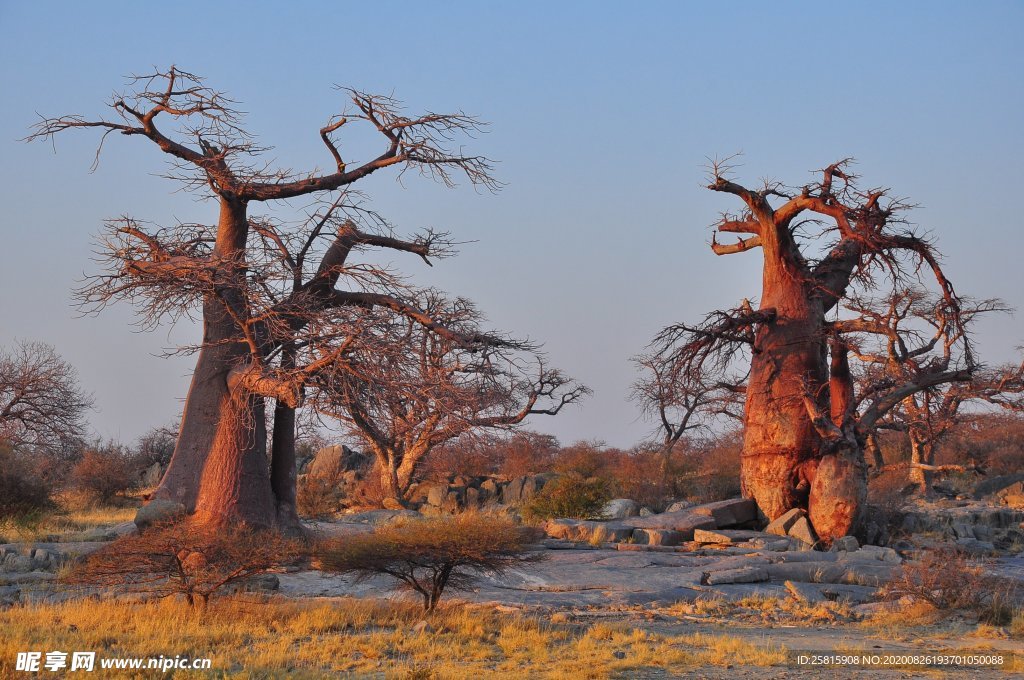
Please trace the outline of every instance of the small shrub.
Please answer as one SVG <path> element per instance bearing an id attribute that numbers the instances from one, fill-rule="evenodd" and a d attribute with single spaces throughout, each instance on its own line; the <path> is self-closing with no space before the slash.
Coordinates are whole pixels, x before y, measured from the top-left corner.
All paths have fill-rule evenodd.
<path id="1" fill-rule="evenodd" d="M 921 560 L 904 563 L 894 574 L 891 580 L 883 586 L 880 594 L 885 600 L 894 601 L 908 596 L 915 601 L 925 602 L 941 612 L 950 612 L 956 610 L 968 610 L 978 615 L 982 621 L 1003 626 L 1011 621 L 1018 598 L 1017 586 L 1014 581 L 991 574 L 984 565 L 970 560 L 959 550 L 935 550 L 925 554 Z"/>
<path id="2" fill-rule="evenodd" d="M 300 516 L 305 518 L 320 519 L 331 516 L 339 510 L 341 501 L 337 483 L 330 479 L 305 474 L 297 483 L 297 509 Z"/>
<path id="3" fill-rule="evenodd" d="M 29 463 L 9 447 L 0 443 L 0 522 L 9 522 L 17 526 L 25 522 L 32 522 L 46 514 L 54 505 L 51 496 L 51 489 L 44 479 L 35 473 Z"/>
<path id="4" fill-rule="evenodd" d="M 524 507 L 525 516 L 534 520 L 548 519 L 560 517 L 565 518 L 586 519 L 600 516 L 604 506 L 613 496 L 611 485 L 608 480 L 597 477 L 586 478 L 574 473 L 566 473 L 545 485 Z"/>
<path id="5" fill-rule="evenodd" d="M 110 503 L 116 496 L 129 490 L 135 483 L 134 469 L 128 457 L 114 446 L 91 448 L 85 451 L 81 459 L 74 467 L 71 478 L 72 486 L 97 503 Z"/>
<path id="6" fill-rule="evenodd" d="M 302 544 L 269 531 L 254 531 L 240 526 L 210 531 L 188 522 L 152 526 L 140 534 L 120 538 L 88 556 L 63 578 L 65 583 L 96 587 L 116 587 L 119 593 L 139 593 L 160 597 L 182 594 L 190 605 L 204 607 L 211 597 L 226 587 L 278 567 L 293 564 L 302 557 Z"/>
<path id="7" fill-rule="evenodd" d="M 388 575 L 422 596 L 424 610 L 433 611 L 446 588 L 465 589 L 483 571 L 499 574 L 519 564 L 538 561 L 545 557 L 543 553 L 531 551 L 530 546 L 536 539 L 535 532 L 504 518 L 474 513 L 465 513 L 455 516 L 442 516 L 396 523 L 378 528 L 373 532 L 325 542 L 317 552 L 321 568 L 365 579 L 380 575 Z"/>

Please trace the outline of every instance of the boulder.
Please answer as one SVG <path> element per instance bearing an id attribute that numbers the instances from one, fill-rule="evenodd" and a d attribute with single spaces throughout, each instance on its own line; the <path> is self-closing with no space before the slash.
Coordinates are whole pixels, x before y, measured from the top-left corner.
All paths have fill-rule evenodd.
<path id="1" fill-rule="evenodd" d="M 858 549 L 847 553 L 841 556 L 840 559 L 848 561 L 879 561 L 891 564 L 900 564 L 902 560 L 897 552 L 893 548 L 871 545 L 864 545 Z"/>
<path id="2" fill-rule="evenodd" d="M 694 506 L 694 503 L 686 500 L 679 500 L 673 502 L 666 508 L 665 512 L 677 512 Z"/>
<path id="3" fill-rule="evenodd" d="M 174 501 L 163 499 L 156 499 L 151 501 L 146 505 L 139 508 L 134 519 L 135 524 L 140 530 L 153 524 L 173 519 L 184 514 L 186 510 L 184 505 Z"/>
<path id="4" fill-rule="evenodd" d="M 619 498 L 608 501 L 603 508 L 601 512 L 602 517 L 609 519 L 622 519 L 630 517 L 635 517 L 640 515 L 640 505 L 631 499 L 623 498 Z"/>
<path id="5" fill-rule="evenodd" d="M 790 538 L 794 538 L 808 545 L 814 545 L 819 541 L 808 519 L 805 516 L 797 518 L 790 527 L 787 534 Z"/>
<path id="6" fill-rule="evenodd" d="M 428 488 L 426 496 L 426 503 L 432 506 L 441 507 L 444 503 L 447 497 L 449 490 L 449 486 L 446 484 L 437 484 Z"/>
<path id="7" fill-rule="evenodd" d="M 343 445 L 333 445 L 319 449 L 306 468 L 306 474 L 314 478 L 331 479 L 337 479 L 343 472 L 362 470 L 370 464 L 370 457 Z"/>
<path id="8" fill-rule="evenodd" d="M 973 492 L 973 497 L 978 500 L 990 495 L 998 494 L 1012 485 L 1016 485 L 1024 481 L 1024 473 L 1016 473 L 1018 474 L 1002 475 L 984 480 L 977 484 Z"/>
<path id="9" fill-rule="evenodd" d="M 808 517 L 806 511 L 800 508 L 793 508 L 769 523 L 764 532 L 781 536 L 788 536 L 790 528 L 800 519 Z"/>
<path id="10" fill-rule="evenodd" d="M 280 588 L 280 580 L 278 575 L 266 573 L 254 575 L 244 580 L 240 585 L 240 590 L 244 592 L 277 592 Z"/>
<path id="11" fill-rule="evenodd" d="M 665 530 L 677 532 L 681 535 L 683 541 L 692 541 L 695 529 L 716 529 L 717 525 L 714 519 L 708 516 L 695 514 L 688 509 L 682 511 L 656 514 L 646 518 L 631 518 L 625 521 L 636 529 L 648 529 Z"/>
<path id="12" fill-rule="evenodd" d="M 633 541 L 637 544 L 655 546 L 677 546 L 683 543 L 686 539 L 684 533 L 673 530 L 634 528 L 631 535 Z"/>
<path id="13" fill-rule="evenodd" d="M 994 543 L 986 541 L 981 541 L 974 538 L 959 538 L 956 542 L 958 548 L 969 554 L 977 556 L 992 556 L 997 553 Z"/>
<path id="14" fill-rule="evenodd" d="M 830 548 L 830 552 L 853 552 L 858 550 L 860 546 L 856 538 L 852 536 L 845 536 L 835 540 Z"/>
<path id="15" fill-rule="evenodd" d="M 501 492 L 501 488 L 498 482 L 492 478 L 487 478 L 479 485 L 479 489 L 483 498 L 485 499 L 497 498 Z"/>
<path id="16" fill-rule="evenodd" d="M 737 498 L 717 502 L 693 506 L 687 510 L 695 514 L 711 517 L 716 522 L 716 527 L 720 529 L 733 527 L 755 521 L 757 517 L 757 507 L 754 501 L 750 499 Z"/>
<path id="17" fill-rule="evenodd" d="M 162 476 L 163 471 L 159 462 L 155 462 L 145 469 L 140 476 L 140 483 L 143 488 L 151 488 L 158 485 Z"/>
<path id="18" fill-rule="evenodd" d="M 401 510 L 406 508 L 399 499 L 390 497 L 384 498 L 381 504 L 384 509 L 393 510 Z"/>
<path id="19" fill-rule="evenodd" d="M 633 528 L 616 522 L 605 522 L 586 520 L 577 520 L 561 518 L 549 520 L 545 523 L 544 530 L 548 537 L 573 541 L 598 542 L 615 542 L 626 541 L 632 536 Z"/>

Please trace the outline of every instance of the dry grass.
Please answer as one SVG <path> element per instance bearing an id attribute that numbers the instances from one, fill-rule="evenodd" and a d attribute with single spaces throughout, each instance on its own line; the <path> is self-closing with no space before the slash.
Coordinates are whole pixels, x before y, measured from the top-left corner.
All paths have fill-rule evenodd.
<path id="1" fill-rule="evenodd" d="M 40 515 L 37 520 L 29 523 L 0 522 L 0 535 L 15 541 L 40 541 L 45 539 L 61 541 L 76 538 L 76 534 L 102 527 L 107 527 L 132 520 L 137 510 L 138 503 L 128 503 L 116 506 L 106 506 L 83 504 L 76 501 L 67 503 L 62 498 L 59 510 Z"/>
<path id="2" fill-rule="evenodd" d="M 661 636 L 623 625 L 554 623 L 531 616 L 500 614 L 488 608 L 442 607 L 428 619 L 433 632 L 413 633 L 412 628 L 423 614 L 415 605 L 348 599 L 325 601 L 272 599 L 268 601 L 232 599 L 213 602 L 204 615 L 175 600 L 145 603 L 80 601 L 54 605 L 31 605 L 0 612 L 0 664 L 8 664 L 20 650 L 96 650 L 98 657 L 174 655 L 210 656 L 216 674 L 231 677 L 321 677 L 343 673 L 372 673 L 395 678 L 462 678 L 483 675 L 500 678 L 603 678 L 618 674 L 628 676 L 643 668 L 683 669 L 711 665 L 773 665 L 785 663 L 784 648 L 756 645 L 728 636 L 691 635 Z M 0 665 L 0 678 L 13 677 L 11 668 Z M 175 677 L 201 677 L 178 672 Z"/>
<path id="3" fill-rule="evenodd" d="M 842 601 L 830 601 L 814 604 L 805 603 L 790 597 L 775 597 L 756 595 L 733 601 L 718 598 L 708 599 L 699 599 L 692 603 L 680 602 L 665 611 L 668 615 L 704 617 L 711 619 L 723 619 L 750 624 L 772 625 L 777 624 L 810 624 L 819 625 L 848 622 L 854 618 L 849 605 Z"/>

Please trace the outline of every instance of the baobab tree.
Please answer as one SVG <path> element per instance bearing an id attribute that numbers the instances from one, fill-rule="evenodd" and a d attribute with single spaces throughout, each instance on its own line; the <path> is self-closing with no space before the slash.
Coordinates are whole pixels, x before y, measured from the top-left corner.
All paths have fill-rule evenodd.
<path id="1" fill-rule="evenodd" d="M 196 312 L 202 317 L 203 332 L 175 451 L 154 498 L 178 504 L 203 524 L 242 523 L 258 527 L 294 525 L 294 418 L 287 417 L 301 402 L 304 385 L 316 371 L 343 357 L 345 342 L 334 343 L 321 355 L 319 334 L 332 339 L 356 332 L 360 312 L 382 306 L 443 331 L 403 297 L 401 288 L 379 268 L 368 272 L 348 263 L 349 253 L 358 248 L 381 247 L 430 256 L 436 243 L 429 237 L 407 241 L 359 228 L 353 184 L 388 167 L 402 173 L 413 169 L 450 187 L 459 174 L 478 186 L 495 188 L 488 159 L 448 148 L 454 141 L 480 130 L 479 120 L 461 113 L 406 116 L 397 100 L 344 89 L 348 107 L 318 131 L 332 165 L 329 170 L 303 173 L 272 169 L 230 99 L 194 75 L 175 67 L 130 79 L 129 92 L 112 97 L 109 118 L 74 115 L 40 119 L 29 139 L 51 139 L 67 130 L 88 129 L 145 140 L 171 162 L 169 175 L 187 188 L 215 200 L 220 211 L 215 225 L 181 225 L 155 230 L 129 217 L 111 223 L 100 248 L 107 267 L 81 291 L 86 302 L 100 307 L 120 298 L 141 304 L 144 323 Z M 302 238 L 285 239 L 288 225 L 249 214 L 254 204 L 275 203 L 305 197 L 322 199 L 328 207 L 302 222 L 310 226 Z M 343 154 L 335 136 L 359 127 L 374 131 L 383 146 L 378 156 L 354 162 Z M 272 460 L 268 471 L 265 399 L 275 402 Z M 267 274 L 259 259 L 292 270 L 291 285 Z"/>
<path id="2" fill-rule="evenodd" d="M 383 314 L 378 323 L 367 326 L 345 355 L 345 361 L 319 373 L 313 381 L 315 389 L 314 405 L 318 412 L 337 419 L 374 454 L 381 487 L 388 505 L 400 508 L 426 457 L 437 447 L 469 433 L 512 429 L 532 415 L 557 415 L 565 405 L 577 402 L 590 391 L 546 364 L 534 346 L 506 338 L 481 348 L 467 348 L 460 338 L 479 332 L 483 317 L 473 304 L 464 299 L 450 299 L 435 291 L 425 291 L 420 306 L 428 316 L 451 333 L 437 334 L 422 324 L 401 315 Z"/>
<path id="3" fill-rule="evenodd" d="M 932 243 L 908 227 L 903 216 L 910 206 L 882 189 L 860 190 L 846 160 L 824 168 L 818 181 L 793 191 L 775 182 L 752 190 L 729 179 L 727 164 L 714 164 L 709 189 L 737 197 L 743 206 L 739 213 L 722 215 L 710 247 L 718 256 L 761 250 L 763 279 L 758 307 L 746 300 L 735 309 L 714 312 L 698 325 L 679 324 L 666 328 L 654 341 L 654 351 L 666 360 L 677 361 L 692 375 L 724 374 L 749 367 L 744 408 L 744 444 L 741 466 L 741 483 L 744 494 L 754 499 L 765 516 L 772 520 L 792 508 L 806 508 L 819 536 L 826 542 L 857 530 L 866 497 L 865 439 L 879 419 L 911 395 L 944 383 L 969 380 L 976 367 L 960 299 L 944 272 Z M 851 370 L 851 334 L 872 332 L 856 318 L 844 318 L 844 302 L 880 288 L 884 279 L 898 289 L 931 278 L 945 322 L 943 334 L 960 348 L 947 361 L 932 362 L 902 382 L 880 384 L 877 391 L 858 400 Z M 740 234 L 735 243 L 719 243 L 719 234 Z"/>
<path id="4" fill-rule="evenodd" d="M 50 344 L 33 341 L 18 341 L 11 350 L 0 349 L 0 439 L 16 449 L 29 449 L 54 454 L 64 454 L 76 449 L 82 442 L 86 434 L 85 414 L 93 405 L 93 398 L 80 387 L 76 369 L 63 359 Z"/>

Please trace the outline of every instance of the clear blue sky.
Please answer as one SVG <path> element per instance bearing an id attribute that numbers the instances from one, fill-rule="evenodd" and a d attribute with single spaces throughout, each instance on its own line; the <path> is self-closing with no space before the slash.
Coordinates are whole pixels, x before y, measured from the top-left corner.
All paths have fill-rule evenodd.
<path id="1" fill-rule="evenodd" d="M 193 328 L 133 333 L 129 309 L 113 309 L 96 318 L 77 318 L 69 294 L 90 264 L 90 242 L 104 218 L 127 214 L 161 223 L 214 220 L 214 209 L 159 177 L 164 160 L 142 140 L 111 137 L 97 173 L 88 173 L 97 137 L 85 131 L 58 139 L 56 155 L 48 145 L 20 143 L 36 113 L 96 115 L 126 74 L 172 63 L 198 73 L 242 102 L 250 127 L 284 165 L 302 169 L 330 164 L 316 131 L 342 102 L 332 83 L 398 95 L 414 109 L 464 109 L 491 122 L 490 132 L 472 147 L 500 161 L 496 174 L 508 185 L 498 196 L 411 179 L 401 186 L 383 172 L 364 183 L 376 207 L 407 231 L 436 225 L 469 242 L 458 256 L 429 270 L 414 259 L 394 261 L 415 278 L 476 299 L 496 326 L 545 342 L 552 362 L 590 385 L 596 393 L 583 407 L 530 425 L 564 439 L 597 438 L 630 446 L 648 430 L 625 397 L 635 372 L 629 361 L 661 327 L 758 294 L 758 254 L 716 258 L 707 247 L 710 223 L 733 203 L 702 188 L 704 157 L 745 152 L 737 176 L 752 182 L 767 175 L 794 185 L 808 180 L 808 171 L 852 155 L 868 185 L 884 185 L 922 205 L 912 218 L 937 236 L 960 291 L 1024 306 L 1024 219 L 1014 206 L 1020 200 L 1024 151 L 1024 2 L 803 3 L 565 2 L 309 2 L 41 3 L 1 1 L 0 6 L 0 199 L 3 205 L 0 255 L 0 344 L 27 337 L 50 342 L 75 365 L 99 404 L 92 420 L 99 435 L 128 439 L 178 416 L 192 361 L 156 358 L 164 347 L 196 338 Z M 985 323 L 978 340 L 987 359 L 1005 361 L 1024 338 L 1024 323 L 1011 317 Z"/>

